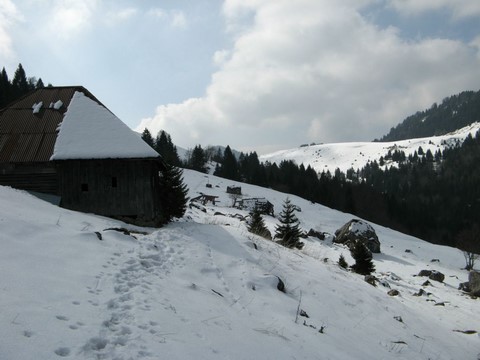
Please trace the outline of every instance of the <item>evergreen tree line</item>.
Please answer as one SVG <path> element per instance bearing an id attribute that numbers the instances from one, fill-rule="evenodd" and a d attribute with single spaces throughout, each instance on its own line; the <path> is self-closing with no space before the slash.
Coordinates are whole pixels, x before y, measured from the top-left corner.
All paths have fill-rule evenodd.
<path id="1" fill-rule="evenodd" d="M 154 138 L 149 130 L 145 129 L 142 133 L 141 138 L 162 156 L 165 162 L 173 166 L 183 166 L 183 165 L 178 155 L 176 147 L 173 143 L 170 135 L 163 130 L 159 131 L 156 137 Z"/>
<path id="2" fill-rule="evenodd" d="M 323 173 L 320 179 L 316 173 L 309 165 L 306 169 L 303 165 L 297 166 L 293 161 L 284 161 L 279 165 L 268 163 L 264 164 L 259 162 L 257 154 L 253 152 L 248 154 L 240 153 L 238 161 L 230 147 L 226 147 L 222 155 L 219 149 L 209 148 L 205 150 L 198 144 L 189 152 L 186 161 L 176 163 L 205 173 L 207 160 L 216 161 L 215 175 L 226 178 L 263 186 L 270 186 L 282 191 L 295 193 L 307 199 L 315 195 L 319 197 L 319 191 L 321 184 L 328 194 L 328 184 L 335 184 L 341 188 L 341 182 L 346 180 L 346 176 L 337 170 L 334 178 L 328 173 Z M 164 224 L 175 218 L 183 215 L 186 208 L 187 190 L 183 182 L 181 169 L 168 163 L 168 159 L 178 162 L 178 155 L 169 135 L 161 130 L 154 140 L 146 128 L 141 136 L 163 156 L 167 163 L 161 177 L 162 184 L 161 201 L 164 205 L 163 218 Z M 305 244 L 300 240 L 302 234 L 298 218 L 295 214 L 296 208 L 287 197 L 279 214 L 279 223 L 275 228 L 274 240 L 285 247 L 301 249 Z M 355 272 L 362 274 L 369 274 L 375 270 L 371 254 L 362 243 L 358 242 L 352 251 L 352 255 L 356 261 L 352 268 Z M 250 232 L 268 239 L 272 239 L 272 235 L 266 226 L 259 209 L 255 208 L 251 213 L 247 227 Z M 397 155 L 387 154 L 386 158 L 396 158 Z M 330 196 L 331 201 L 335 201 L 334 197 Z M 347 267 L 345 260 L 343 266 Z"/>
<path id="3" fill-rule="evenodd" d="M 290 161 L 282 161 L 279 166 L 266 163 L 260 165 L 260 172 L 265 171 L 266 184 L 258 184 L 296 195 L 341 211 L 350 213 L 382 225 L 413 235 L 431 242 L 464 248 L 468 248 L 475 253 L 480 253 L 480 237 L 471 235 L 467 240 L 464 234 L 477 234 L 471 229 L 477 229 L 480 224 L 480 132 L 473 137 L 469 135 L 461 146 L 433 153 L 429 150 L 425 151 L 420 147 L 417 151 L 407 157 L 404 152 L 398 150 L 387 154 L 377 162 L 368 163 L 364 168 L 356 171 L 352 168 L 343 174 L 338 168 L 333 174 L 327 171 L 317 175 L 310 167 L 298 166 Z M 398 167 L 388 167 L 383 170 L 381 164 L 389 160 L 398 161 Z M 462 237 L 462 245 L 458 242 Z"/>
<path id="4" fill-rule="evenodd" d="M 10 80 L 4 66 L 0 74 L 0 109 L 4 108 L 4 107 L 31 91 L 35 89 L 43 88 L 44 84 L 41 78 L 37 79 L 34 77 L 28 77 L 27 79 L 26 73 L 22 65 L 19 64 L 15 72 L 12 80 Z"/>
<path id="5" fill-rule="evenodd" d="M 461 246 L 456 242 L 461 234 L 476 233 L 469 230 L 480 225 L 480 159 L 480 133 L 473 137 L 469 136 L 461 146 L 433 153 L 429 150 L 425 151 L 420 147 L 415 153 L 408 156 L 400 150 L 390 151 L 377 161 L 370 162 L 360 170 L 349 169 L 345 174 L 338 169 L 333 174 L 327 171 L 318 174 L 311 166 L 298 165 L 290 160 L 284 160 L 279 164 L 267 162 L 261 164 L 255 152 L 235 156 L 228 145 L 221 155 L 218 149 L 203 149 L 199 144 L 191 151 L 189 157 L 180 166 L 205 172 L 207 160 L 215 160 L 217 164 L 214 174 L 228 179 L 271 188 L 283 192 L 293 194 L 324 205 L 421 238 L 431 242 L 453 246 Z M 474 252 L 480 253 L 480 239 L 471 237 L 468 241 L 462 240 L 464 248 L 466 243 L 475 248 Z M 398 167 L 382 167 L 391 160 L 398 162 Z"/>
<path id="6" fill-rule="evenodd" d="M 474 137 L 469 135 L 461 146 L 442 151 L 438 150 L 433 154 L 429 151 L 424 153 L 421 148 L 407 159 L 399 164 L 398 168 L 392 167 L 382 171 L 376 163 L 370 163 L 359 172 L 359 178 L 372 186 L 373 190 L 381 194 L 384 205 L 391 221 L 395 222 L 401 230 L 432 242 L 455 246 L 461 233 L 480 225 L 480 169 L 478 165 L 480 160 L 480 132 Z M 476 246 L 475 252 L 480 253 L 480 238 L 473 238 L 469 241 Z"/>

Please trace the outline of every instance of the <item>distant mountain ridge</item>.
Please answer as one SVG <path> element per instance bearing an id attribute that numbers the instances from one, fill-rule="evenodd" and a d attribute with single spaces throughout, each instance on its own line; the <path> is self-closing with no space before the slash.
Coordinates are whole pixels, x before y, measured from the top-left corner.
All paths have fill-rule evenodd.
<path id="1" fill-rule="evenodd" d="M 480 90 L 478 91 L 465 91 L 455 95 L 445 98 L 439 106 L 435 102 L 428 110 L 420 111 L 408 117 L 402 122 L 391 129 L 389 133 L 380 139 L 374 141 L 387 142 L 418 138 L 443 135 L 462 128 L 480 120 Z"/>
<path id="2" fill-rule="evenodd" d="M 386 157 L 389 151 L 393 152 L 397 150 L 402 151 L 408 156 L 414 154 L 421 147 L 425 152 L 429 150 L 434 153 L 438 150 L 442 151 L 445 149 L 460 146 L 468 135 L 474 136 L 480 129 L 480 122 L 476 122 L 444 135 L 385 142 L 363 142 L 333 143 L 317 145 L 303 146 L 296 148 L 278 151 L 273 153 L 258 156 L 261 162 L 269 161 L 278 165 L 285 160 L 292 160 L 298 165 L 302 164 L 305 166 L 309 165 L 317 172 L 328 171 L 333 174 L 337 168 L 341 171 L 345 173 L 351 168 L 355 170 L 363 168 L 367 163 L 380 162 L 381 157 Z M 398 162 L 385 162 L 382 168 L 393 165 L 398 166 Z"/>

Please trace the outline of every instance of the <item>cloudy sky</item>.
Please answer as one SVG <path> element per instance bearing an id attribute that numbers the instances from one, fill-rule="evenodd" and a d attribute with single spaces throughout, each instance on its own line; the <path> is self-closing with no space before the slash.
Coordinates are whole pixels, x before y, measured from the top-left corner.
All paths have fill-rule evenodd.
<path id="1" fill-rule="evenodd" d="M 155 134 L 161 129 L 166 130 L 177 145 L 187 148 L 200 144 L 229 145 L 235 149 L 247 151 L 255 150 L 260 154 L 312 142 L 368 141 L 383 135 L 407 116 L 463 90 L 480 90 L 480 1 L 472 0 L 105 0 L 0 0 L 0 66 L 4 66 L 11 78 L 20 61 L 29 76 L 41 77 L 45 83 L 56 85 L 83 85 L 132 128 L 140 131 L 147 127 Z"/>

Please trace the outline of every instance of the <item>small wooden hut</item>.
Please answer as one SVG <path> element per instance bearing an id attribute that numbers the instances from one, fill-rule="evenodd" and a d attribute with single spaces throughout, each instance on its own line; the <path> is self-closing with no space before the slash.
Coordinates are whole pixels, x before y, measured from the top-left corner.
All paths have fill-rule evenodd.
<path id="1" fill-rule="evenodd" d="M 80 86 L 71 87 L 49 87 L 35 90 L 0 111 L 0 184 L 35 192 L 59 196 L 60 206 L 70 209 L 114 217 L 141 224 L 155 224 L 159 218 L 161 206 L 158 201 L 159 181 L 159 172 L 164 166 L 159 154 L 144 142 L 139 135 L 131 130 L 86 89 Z"/>

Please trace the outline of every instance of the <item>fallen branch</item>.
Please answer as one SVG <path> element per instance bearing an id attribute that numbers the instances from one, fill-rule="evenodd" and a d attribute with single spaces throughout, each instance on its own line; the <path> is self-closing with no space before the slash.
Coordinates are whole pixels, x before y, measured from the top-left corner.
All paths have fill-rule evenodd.
<path id="1" fill-rule="evenodd" d="M 298 323 L 298 317 L 300 313 L 300 309 L 302 296 L 302 291 L 300 291 L 300 295 L 298 304 L 296 314 L 295 323 Z"/>
<path id="2" fill-rule="evenodd" d="M 211 289 L 211 291 L 218 295 L 222 297 L 225 297 L 220 293 L 218 292 L 213 289 Z"/>
<path id="3" fill-rule="evenodd" d="M 478 332 L 474 330 L 452 330 L 455 332 L 459 332 L 461 333 L 470 335 L 475 334 Z"/>

